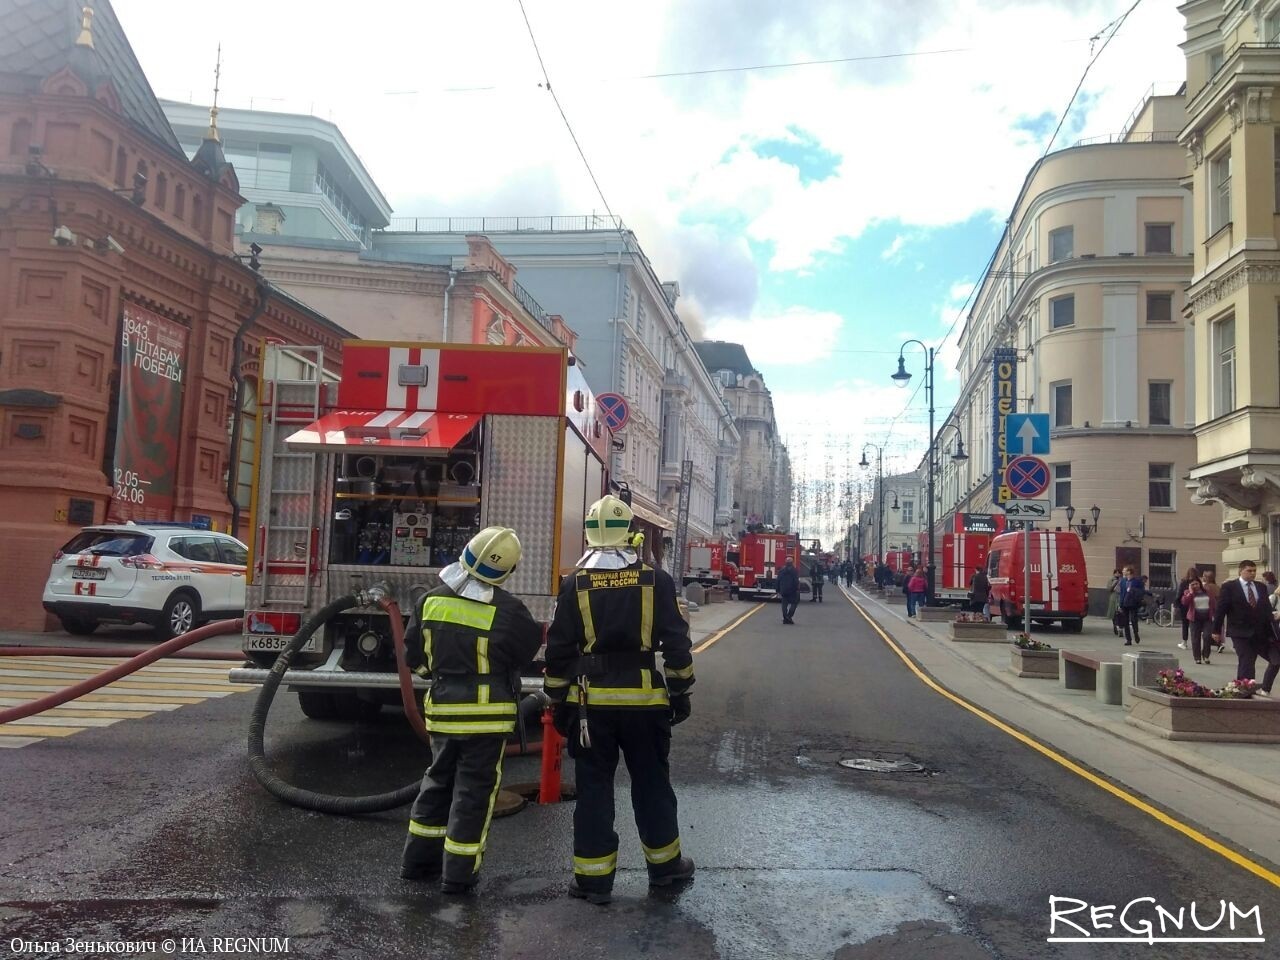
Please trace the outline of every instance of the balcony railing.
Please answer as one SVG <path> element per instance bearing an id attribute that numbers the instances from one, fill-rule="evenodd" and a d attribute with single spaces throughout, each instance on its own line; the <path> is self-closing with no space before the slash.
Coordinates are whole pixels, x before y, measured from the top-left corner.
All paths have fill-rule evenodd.
<path id="1" fill-rule="evenodd" d="M 546 330 L 553 331 L 554 327 L 547 313 L 529 293 L 517 282 L 512 280 L 512 290 L 518 301 L 535 319 Z"/>
<path id="2" fill-rule="evenodd" d="M 1146 132 L 1130 134 L 1126 133 L 1105 134 L 1079 140 L 1074 143 L 1073 147 L 1101 144 L 1120 143 L 1176 142 L 1178 138 L 1178 131 L 1150 131 Z"/>
<path id="3" fill-rule="evenodd" d="M 542 232 L 570 232 L 603 231 L 618 232 L 626 229 L 621 218 L 594 214 L 581 216 L 495 217 L 392 217 L 389 225 L 380 232 L 436 233 Z"/>

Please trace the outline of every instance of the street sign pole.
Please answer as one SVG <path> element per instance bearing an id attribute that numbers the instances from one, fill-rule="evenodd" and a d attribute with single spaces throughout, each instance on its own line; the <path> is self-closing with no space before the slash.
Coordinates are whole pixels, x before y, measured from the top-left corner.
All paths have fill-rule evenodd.
<path id="1" fill-rule="evenodd" d="M 1024 603 L 1023 630 L 1029 637 L 1031 633 L 1031 585 L 1031 530 L 1032 522 L 1027 519 L 1024 523 Z"/>
<path id="2" fill-rule="evenodd" d="M 1037 457 L 1025 453 L 1012 460 L 1006 468 L 1005 484 L 1019 498 L 1036 498 L 1048 488 L 1050 475 L 1048 465 Z M 1024 565 L 1023 632 L 1031 636 L 1031 532 L 1033 524 L 1023 512 L 1024 534 Z M 1021 430 L 1025 451 L 1037 433 L 1030 417 L 1040 415 L 1021 415 L 1028 418 Z"/>

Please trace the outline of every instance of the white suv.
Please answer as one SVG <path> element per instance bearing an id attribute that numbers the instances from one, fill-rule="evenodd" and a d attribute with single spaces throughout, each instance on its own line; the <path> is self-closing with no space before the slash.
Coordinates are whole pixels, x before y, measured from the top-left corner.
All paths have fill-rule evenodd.
<path id="1" fill-rule="evenodd" d="M 85 527 L 55 554 L 43 597 L 43 608 L 57 616 L 67 632 L 79 635 L 91 634 L 101 622 L 151 623 L 160 639 L 168 639 L 216 618 L 241 616 L 244 608 L 247 547 L 234 537 L 183 524 L 130 522 Z"/>

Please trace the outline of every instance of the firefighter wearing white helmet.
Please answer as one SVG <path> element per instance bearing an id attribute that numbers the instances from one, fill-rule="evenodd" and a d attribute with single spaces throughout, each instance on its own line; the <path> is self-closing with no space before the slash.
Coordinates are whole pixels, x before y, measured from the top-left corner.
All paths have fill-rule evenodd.
<path id="1" fill-rule="evenodd" d="M 589 548 L 562 586 L 547 641 L 545 687 L 554 704 L 557 728 L 568 737 L 569 751 L 575 762 L 577 797 L 574 812 L 574 877 L 568 893 L 597 904 L 609 903 L 617 865 L 618 837 L 614 829 L 614 779 L 620 752 L 631 774 L 633 809 L 652 887 L 687 881 L 694 872 L 694 861 L 682 855 L 675 796 L 669 774 L 670 727 L 690 715 L 689 689 L 694 681 L 689 628 L 678 607 L 672 577 L 640 560 L 631 531 L 632 509 L 618 497 L 606 496 L 592 505 L 583 524 Z M 662 673 L 654 654 L 662 653 Z"/>
<path id="2" fill-rule="evenodd" d="M 514 529 L 493 526 L 483 530 L 468 542 L 459 560 L 440 571 L 441 585 L 423 596 L 406 633 L 406 661 L 411 669 L 431 676 L 432 684 L 424 699 L 425 725 L 430 733 L 433 758 L 411 812 L 400 876 L 414 880 L 441 880 L 444 893 L 466 893 L 477 885 L 507 740 L 517 729 L 521 669 L 531 662 L 541 644 L 542 630 L 523 603 L 501 587 L 520 561 L 521 546 Z"/>

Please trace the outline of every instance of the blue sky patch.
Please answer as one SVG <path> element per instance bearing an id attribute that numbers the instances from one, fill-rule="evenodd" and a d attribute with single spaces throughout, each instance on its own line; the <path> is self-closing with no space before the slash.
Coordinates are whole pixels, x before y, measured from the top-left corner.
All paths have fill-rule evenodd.
<path id="1" fill-rule="evenodd" d="M 759 157 L 777 159 L 799 170 L 800 182 L 806 184 L 823 180 L 833 175 L 839 166 L 841 156 L 824 148 L 815 136 L 795 127 L 788 127 L 791 138 L 757 141 L 752 148 Z"/>

